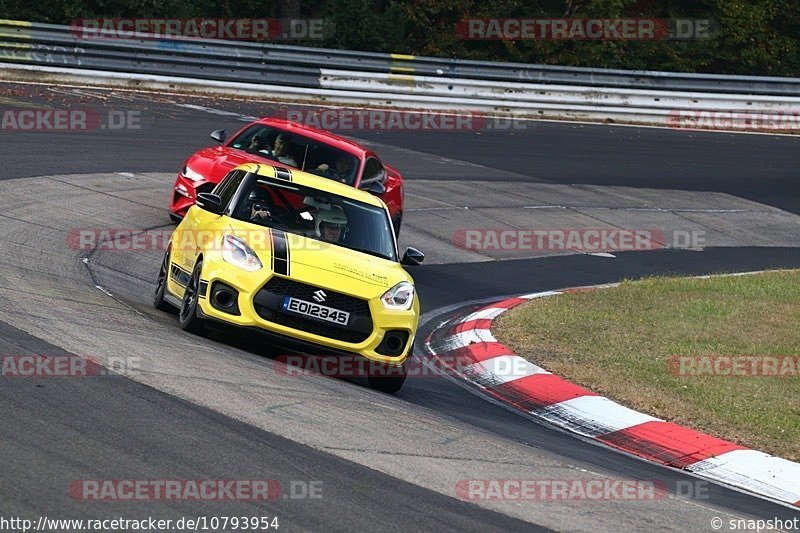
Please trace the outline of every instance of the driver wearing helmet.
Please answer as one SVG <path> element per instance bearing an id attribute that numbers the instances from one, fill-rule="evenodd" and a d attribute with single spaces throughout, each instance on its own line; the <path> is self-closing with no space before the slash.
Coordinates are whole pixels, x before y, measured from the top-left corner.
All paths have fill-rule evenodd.
<path id="1" fill-rule="evenodd" d="M 334 205 L 328 210 L 321 209 L 316 214 L 315 228 L 317 237 L 322 240 L 327 242 L 336 243 L 340 242 L 345 236 L 347 232 L 347 218 L 342 208 Z"/>

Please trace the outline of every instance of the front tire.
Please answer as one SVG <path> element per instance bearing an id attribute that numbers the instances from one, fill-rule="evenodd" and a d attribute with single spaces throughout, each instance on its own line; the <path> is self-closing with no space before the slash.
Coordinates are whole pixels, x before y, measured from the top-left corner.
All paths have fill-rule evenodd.
<path id="1" fill-rule="evenodd" d="M 407 376 L 407 362 L 400 367 L 394 366 L 385 366 L 389 371 L 384 375 L 368 376 L 368 385 L 373 389 L 385 393 L 397 393 L 403 386 Z"/>
<path id="2" fill-rule="evenodd" d="M 199 303 L 199 293 L 200 279 L 202 268 L 202 261 L 198 261 L 187 284 L 179 314 L 179 326 L 184 330 L 202 336 L 205 332 L 205 324 L 203 320 L 198 317 Z"/>
<path id="3" fill-rule="evenodd" d="M 157 280 L 157 284 L 153 300 L 153 304 L 156 309 L 174 314 L 179 310 L 164 299 L 166 292 L 169 273 L 170 256 L 170 252 L 168 249 L 162 261 L 159 273 Z"/>

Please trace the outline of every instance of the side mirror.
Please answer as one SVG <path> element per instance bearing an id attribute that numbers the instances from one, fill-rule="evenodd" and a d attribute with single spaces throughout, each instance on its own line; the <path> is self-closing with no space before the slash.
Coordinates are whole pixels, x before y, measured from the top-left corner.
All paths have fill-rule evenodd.
<path id="1" fill-rule="evenodd" d="M 196 205 L 201 208 L 214 214 L 221 214 L 222 211 L 221 198 L 215 194 L 209 193 L 199 193 L 196 200 Z"/>
<path id="2" fill-rule="evenodd" d="M 358 188 L 376 195 L 382 195 L 386 190 L 385 185 L 386 178 L 386 174 L 385 170 L 381 170 L 376 174 L 366 178 L 362 178 Z"/>
<path id="3" fill-rule="evenodd" d="M 423 263 L 425 258 L 424 254 L 420 251 L 414 248 L 409 247 L 406 250 L 401 261 L 401 264 L 407 266 L 417 266 Z"/>
<path id="4" fill-rule="evenodd" d="M 378 181 L 374 181 L 367 184 L 363 187 L 358 187 L 374 195 L 380 196 L 386 192 L 386 188 L 384 184 Z"/>
<path id="5" fill-rule="evenodd" d="M 212 131 L 210 135 L 212 139 L 220 143 L 224 143 L 227 137 L 227 135 L 226 130 L 222 129 L 218 130 L 216 130 Z"/>

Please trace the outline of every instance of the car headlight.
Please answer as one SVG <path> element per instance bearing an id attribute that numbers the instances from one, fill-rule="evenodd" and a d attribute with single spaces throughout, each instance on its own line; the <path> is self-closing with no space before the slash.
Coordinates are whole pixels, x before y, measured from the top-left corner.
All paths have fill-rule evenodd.
<path id="1" fill-rule="evenodd" d="M 411 283 L 403 281 L 397 284 L 381 296 L 381 300 L 384 306 L 389 309 L 407 310 L 410 309 L 413 303 L 414 295 L 414 287 Z"/>
<path id="2" fill-rule="evenodd" d="M 241 268 L 247 271 L 252 272 L 261 269 L 263 265 L 252 249 L 241 239 L 232 235 L 224 235 L 222 242 L 222 256 L 225 261 Z"/>
<path id="3" fill-rule="evenodd" d="M 195 182 L 202 181 L 206 181 L 205 176 L 193 170 L 187 165 L 182 168 L 181 174 L 188 179 Z"/>

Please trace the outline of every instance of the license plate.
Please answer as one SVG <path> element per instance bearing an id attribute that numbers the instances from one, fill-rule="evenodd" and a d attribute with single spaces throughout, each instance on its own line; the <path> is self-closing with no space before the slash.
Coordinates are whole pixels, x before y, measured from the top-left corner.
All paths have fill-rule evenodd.
<path id="1" fill-rule="evenodd" d="M 302 300 L 286 296 L 284 299 L 282 307 L 285 311 L 340 325 L 348 325 L 350 313 L 339 310 L 312 302 Z"/>

